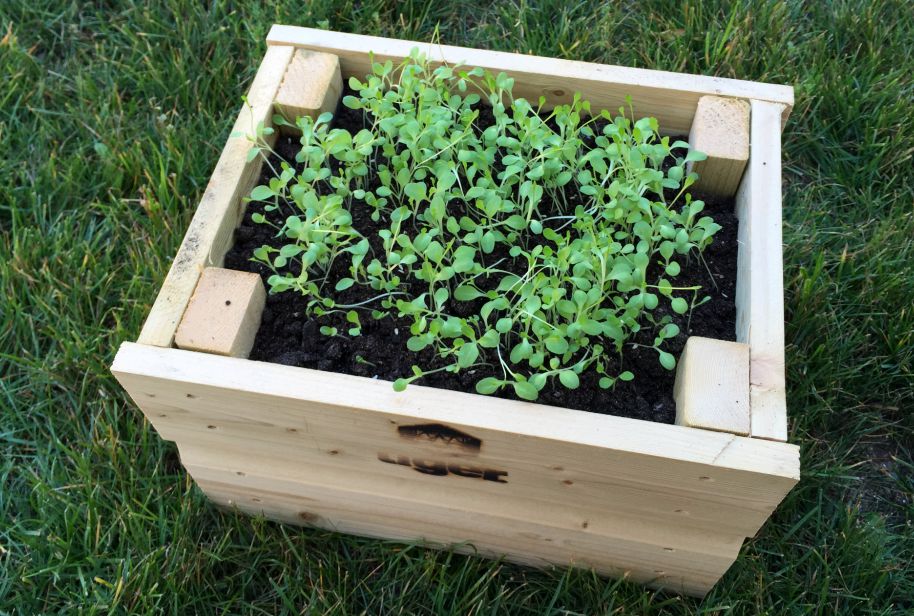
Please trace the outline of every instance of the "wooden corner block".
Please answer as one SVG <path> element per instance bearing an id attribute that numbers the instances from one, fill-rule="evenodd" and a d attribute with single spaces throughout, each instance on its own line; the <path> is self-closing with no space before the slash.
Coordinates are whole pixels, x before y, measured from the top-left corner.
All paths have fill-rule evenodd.
<path id="1" fill-rule="evenodd" d="M 213 267 L 207 267 L 203 272 L 175 335 L 175 345 L 182 349 L 235 357 L 247 358 L 252 348 L 264 307 L 266 294 L 260 276 L 252 273 Z"/>
<path id="2" fill-rule="evenodd" d="M 316 118 L 322 113 L 335 110 L 343 89 L 343 85 L 338 55 L 329 54 L 302 49 L 296 49 L 285 73 L 274 103 L 274 109 L 289 122 L 294 124 L 297 118 L 307 116 Z"/>
<path id="3" fill-rule="evenodd" d="M 691 148 L 707 154 L 706 160 L 689 164 L 689 171 L 695 171 L 700 176 L 696 186 L 705 192 L 722 196 L 733 196 L 736 192 L 749 158 L 750 142 L 750 105 L 748 101 L 740 99 L 711 96 L 704 96 L 699 99 L 696 113 L 690 130 L 689 141 Z"/>
<path id="4" fill-rule="evenodd" d="M 750 429 L 750 347 L 746 344 L 693 336 L 688 339 L 679 361 L 674 388 L 674 398 L 676 402 L 676 424 L 748 436 Z"/>

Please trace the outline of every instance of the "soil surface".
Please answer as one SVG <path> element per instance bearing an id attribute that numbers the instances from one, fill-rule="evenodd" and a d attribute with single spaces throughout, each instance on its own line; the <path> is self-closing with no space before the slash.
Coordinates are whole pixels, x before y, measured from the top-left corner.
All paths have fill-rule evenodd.
<path id="1" fill-rule="evenodd" d="M 410 321 L 392 315 L 376 321 L 367 312 L 361 317 L 362 335 L 352 338 L 344 333 L 350 327 L 340 313 L 311 319 L 304 314 L 305 298 L 293 291 L 269 296 L 250 359 L 387 380 L 410 376 L 413 363 L 427 370 L 442 366 L 430 349 L 415 354 L 406 349 Z M 703 198 L 706 204 L 703 215 L 710 215 L 722 228 L 700 258 L 679 261 L 683 269 L 674 281 L 679 286 L 701 285 L 711 300 L 685 315 L 677 315 L 668 309 L 668 302 L 662 299 L 654 313 L 657 320 L 668 313 L 681 330 L 677 337 L 666 341 L 663 348 L 678 358 L 689 334 L 725 340 L 735 340 L 735 294 L 737 251 L 737 222 L 732 199 L 714 199 L 692 191 L 695 198 Z M 614 390 L 602 390 L 598 385 L 599 375 L 592 369 L 581 374 L 579 389 L 569 390 L 551 380 L 541 392 L 537 403 L 672 424 L 676 416 L 672 390 L 676 373 L 660 366 L 656 352 L 650 347 L 656 332 L 649 324 L 631 339 L 618 370 L 608 370 L 611 375 L 628 369 L 636 375 L 632 382 L 618 382 Z M 297 210 L 289 203 L 272 212 L 264 212 L 262 203 L 251 203 L 235 236 L 234 245 L 227 255 L 224 267 L 261 274 L 265 283 L 272 271 L 250 259 L 254 250 L 265 244 L 282 246 L 272 226 L 252 223 L 251 216 L 258 211 L 278 225 Z M 474 393 L 475 383 L 486 374 L 473 370 L 454 374 L 444 371 L 425 376 L 414 384 Z M 369 218 L 369 208 L 352 207 L 353 227 L 370 239 L 375 252 L 383 252 L 376 234 L 380 226 Z M 296 137 L 279 136 L 271 162 L 276 169 L 281 158 L 293 164 L 299 145 Z M 363 127 L 362 114 L 339 105 L 334 125 L 356 132 Z M 341 303 L 353 304 L 371 298 L 375 292 L 358 285 L 334 296 Z M 478 307 L 472 302 L 457 302 L 446 308 L 449 313 L 464 316 Z M 330 281 L 347 276 L 348 259 L 339 258 L 330 273 Z M 321 325 L 335 326 L 342 334 L 330 338 L 319 332 Z M 512 260 L 502 247 L 487 258 Z M 518 400 L 509 386 L 495 396 Z M 481 348 L 480 360 L 495 360 L 493 351 Z M 268 183 L 271 171 L 266 164 L 259 183 Z M 484 108 L 481 125 L 486 126 Z"/>

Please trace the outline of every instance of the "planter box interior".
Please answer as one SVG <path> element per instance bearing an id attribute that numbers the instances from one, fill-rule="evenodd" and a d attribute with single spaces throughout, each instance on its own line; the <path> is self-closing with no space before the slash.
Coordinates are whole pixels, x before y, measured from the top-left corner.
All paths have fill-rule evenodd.
<path id="1" fill-rule="evenodd" d="M 663 131 L 701 139 L 701 110 L 721 100 L 739 102 L 749 113 L 745 137 L 749 163 L 728 159 L 728 144 L 706 161 L 702 176 L 735 193 L 738 218 L 737 343 L 724 354 L 711 340 L 690 340 L 677 377 L 677 424 L 667 425 L 412 385 L 400 394 L 388 382 L 235 358 L 252 336 L 263 300 L 255 287 L 246 286 L 227 328 L 224 355 L 175 348 L 176 336 L 194 338 L 196 318 L 188 307 L 200 282 L 200 294 L 219 278 L 202 272 L 221 265 L 261 166 L 260 159 L 246 161 L 251 142 L 239 137 L 228 141 L 138 340 L 121 344 L 111 371 L 162 437 L 176 443 L 185 468 L 215 503 L 279 520 L 370 536 L 441 544 L 534 566 L 574 565 L 693 595 L 704 595 L 734 562 L 745 538 L 753 536 L 799 478 L 799 448 L 788 443 L 784 374 L 780 134 L 794 98 L 790 87 L 459 48 L 277 25 L 269 33 L 267 51 L 232 131 L 248 133 L 260 122 L 270 127 L 280 91 L 293 87 L 319 107 L 325 91 L 338 100 L 337 82 L 315 84 L 304 50 L 338 58 L 342 79 L 370 72 L 369 50 L 377 61 L 400 61 L 418 46 L 433 60 L 504 71 L 515 79 L 515 95 L 564 104 L 578 91 L 597 108 L 617 109 L 629 95 L 638 116 L 656 116 Z M 746 394 L 720 396 L 732 389 Z"/>

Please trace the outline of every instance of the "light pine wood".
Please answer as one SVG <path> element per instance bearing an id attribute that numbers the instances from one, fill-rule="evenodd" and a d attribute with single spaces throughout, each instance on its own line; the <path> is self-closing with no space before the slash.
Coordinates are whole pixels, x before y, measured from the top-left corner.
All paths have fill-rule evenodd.
<path id="1" fill-rule="evenodd" d="M 642 530 L 609 518 L 581 519 L 573 516 L 576 512 L 554 504 L 541 510 L 539 519 L 510 510 L 479 507 L 471 500 L 456 506 L 433 502 L 419 503 L 397 497 L 353 490 L 345 484 L 281 480 L 259 475 L 238 476 L 237 471 L 201 466 L 188 461 L 189 472 L 208 496 L 222 505 L 300 525 L 308 525 L 361 535 L 443 545 L 456 544 L 458 551 L 483 554 L 537 567 L 560 563 L 595 569 L 599 572 L 681 592 L 703 595 L 727 569 L 738 552 L 741 541 L 715 534 L 696 535 L 668 532 L 669 538 L 676 547 L 641 541 Z M 475 538 L 468 544 L 467 536 Z"/>
<path id="2" fill-rule="evenodd" d="M 209 498 L 224 507 L 293 524 L 313 526 L 365 536 L 450 547 L 457 552 L 505 559 L 518 564 L 542 568 L 560 563 L 594 570 L 603 575 L 618 577 L 675 592 L 703 596 L 726 571 L 733 559 L 690 553 L 692 564 L 686 567 L 670 557 L 677 552 L 665 550 L 658 554 L 635 539 L 607 542 L 604 538 L 591 536 L 585 529 L 568 530 L 550 527 L 530 520 L 519 521 L 490 513 L 471 514 L 462 509 L 432 506 L 416 510 L 385 499 L 359 497 L 339 487 L 314 489 L 304 485 L 300 493 L 294 494 L 237 487 L 236 483 L 223 483 L 209 479 L 210 473 L 197 469 L 196 482 Z M 467 532 L 480 539 L 473 542 L 466 541 Z M 378 511 L 389 511 L 394 515 L 378 516 Z"/>
<path id="3" fill-rule="evenodd" d="M 582 62 L 369 36 L 274 24 L 267 38 L 269 45 L 289 45 L 333 54 L 339 57 L 344 79 L 351 76 L 362 77 L 370 71 L 369 52 L 374 52 L 375 62 L 391 61 L 398 62 L 409 55 L 411 49 L 418 48 L 434 62 L 482 67 L 495 72 L 503 72 L 516 79 L 514 95 L 535 102 L 543 95 L 551 105 L 569 103 L 576 91 L 596 109 L 603 108 L 616 112 L 621 105 L 627 108 L 626 97 L 630 97 L 637 116 L 656 116 L 662 129 L 671 133 L 686 133 L 690 129 L 699 98 L 705 95 L 760 99 L 784 104 L 785 122 L 794 101 L 792 87 L 721 78 Z"/>
<path id="4" fill-rule="evenodd" d="M 696 185 L 701 191 L 716 195 L 731 197 L 736 193 L 749 157 L 750 115 L 750 104 L 746 100 L 713 96 L 704 96 L 699 99 L 695 116 L 689 134 L 689 142 L 692 149 L 705 153 L 708 159 L 690 164 L 688 170 L 698 173 L 700 177 Z"/>
<path id="5" fill-rule="evenodd" d="M 787 417 L 783 399 L 783 338 L 780 230 L 780 128 L 793 102 L 792 88 L 441 46 L 419 45 L 437 61 L 466 63 L 512 74 L 522 96 L 566 103 L 577 90 L 596 105 L 614 109 L 630 94 L 639 115 L 655 115 L 670 133 L 690 130 L 702 95 L 752 99 L 750 162 L 739 189 L 740 243 L 737 304 L 739 341 L 750 345 L 750 432 L 754 439 L 723 432 L 645 422 L 414 386 L 397 394 L 390 383 L 169 348 L 203 267 L 221 264 L 243 210 L 242 199 L 259 171 L 259 162 L 246 163 L 247 148 L 230 139 L 138 343 L 124 343 L 111 369 L 162 437 L 176 442 L 183 461 L 200 486 L 215 502 L 278 519 L 372 536 L 446 544 L 531 565 L 571 564 L 690 594 L 703 595 L 733 562 L 743 538 L 754 535 L 799 477 L 798 449 L 771 436 Z M 402 59 L 416 43 L 274 25 L 269 49 L 234 129 L 250 134 L 258 120 L 269 126 L 283 82 L 290 91 L 310 74 L 288 65 L 306 49 L 338 56 L 343 77 L 367 73 L 371 49 L 378 61 Z M 765 287 L 777 283 L 777 299 Z"/>
<path id="6" fill-rule="evenodd" d="M 751 437 L 787 441 L 786 387 L 784 353 L 784 328 L 781 170 L 781 105 L 755 100 L 751 103 L 751 129 L 752 149 L 749 164 L 737 194 L 736 210 L 739 221 L 738 237 L 739 243 L 736 301 L 737 315 L 737 340 L 750 345 L 750 379 Z"/>
<path id="7" fill-rule="evenodd" d="M 676 425 L 719 431 L 748 436 L 750 428 L 749 364 L 750 353 L 748 344 L 692 336 L 688 339 L 679 361 L 674 389 L 674 398 L 676 402 Z"/>
<path id="8" fill-rule="evenodd" d="M 482 499 L 496 503 L 505 499 L 505 488 L 496 482 L 452 481 L 444 494 L 435 489 L 441 482 L 440 477 L 423 475 L 410 466 L 378 464 L 378 453 L 403 454 L 403 443 L 379 417 L 364 413 L 358 414 L 361 428 L 356 434 L 340 434 L 341 427 L 349 417 L 337 414 L 325 422 L 304 421 L 299 414 L 274 412 L 268 421 L 237 417 L 238 409 L 212 410 L 203 403 L 183 404 L 184 409 L 176 406 L 181 400 L 165 401 L 158 397 L 154 400 L 143 401 L 143 409 L 161 436 L 179 444 L 182 451 L 189 442 L 198 447 L 237 450 L 239 464 L 250 455 L 262 463 L 306 465 L 315 474 L 331 477 L 354 488 L 361 486 L 401 494 L 424 493 L 430 489 L 436 501 L 459 503 L 466 499 Z M 730 490 L 725 494 L 673 487 L 646 492 L 641 481 L 610 476 L 600 471 L 588 471 L 577 464 L 572 468 L 559 464 L 547 467 L 528 455 L 514 461 L 510 475 L 510 498 L 533 511 L 542 504 L 573 497 L 573 504 L 583 511 L 594 511 L 596 515 L 635 517 L 664 525 L 744 536 L 754 534 L 771 513 L 767 495 L 744 497 Z M 475 456 L 467 456 L 446 447 L 411 443 L 406 447 L 411 458 L 483 468 L 497 468 L 502 459 L 483 451 Z M 411 420 L 406 416 L 396 419 L 398 425 L 408 425 Z M 503 445 L 498 451 L 513 451 L 513 446 Z M 365 440 L 375 443 L 375 448 L 365 447 Z M 315 451 L 314 442 L 325 444 Z"/>
<path id="9" fill-rule="evenodd" d="M 236 493 L 246 508 L 287 520 L 286 513 L 306 511 L 343 530 L 371 535 L 442 542 L 469 541 L 488 554 L 505 554 L 517 561 L 593 566 L 602 572 L 627 571 L 635 579 L 651 581 L 655 570 L 669 571 L 670 580 L 652 580 L 657 585 L 693 593 L 704 593 L 734 559 L 743 538 L 753 534 L 798 478 L 798 452 L 795 446 L 719 433 L 414 386 L 397 394 L 388 382 L 179 350 L 124 343 L 111 370 L 161 434 L 177 442 L 183 460 L 204 489 L 219 502 L 228 503 L 227 493 Z M 442 424 L 481 440 L 477 451 L 435 440 L 425 441 L 400 437 L 400 426 Z M 503 483 L 449 473 L 442 476 L 418 472 L 414 466 L 380 461 L 382 456 L 456 467 L 464 471 L 490 468 L 505 472 Z M 541 537 L 525 548 L 504 533 L 520 525 Z M 420 528 L 402 514 L 406 502 L 428 524 Z M 668 560 L 666 548 L 692 554 L 677 564 Z M 543 543 L 561 543 L 565 548 L 557 551 Z M 222 490 L 211 490 L 206 483 L 218 481 Z M 479 519 L 492 520 L 484 531 Z M 296 521 L 314 523 L 309 515 Z M 252 509 L 252 496 L 262 500 Z M 363 526 L 374 520 L 374 530 Z"/>
<path id="10" fill-rule="evenodd" d="M 165 347 L 172 345 L 176 330 L 204 267 L 221 265 L 244 208 L 242 198 L 251 188 L 260 170 L 261 158 L 247 159 L 252 143 L 242 136 L 230 136 L 222 152 L 181 245 L 140 334 L 138 342 Z M 270 47 L 267 51 L 247 95 L 247 103 L 242 107 L 232 129 L 232 134 L 254 135 L 259 122 L 268 127 L 272 124 L 273 101 L 294 50 L 290 48 Z M 276 139 L 274 134 L 264 139 L 270 144 Z"/>
<path id="11" fill-rule="evenodd" d="M 275 101 L 275 109 L 289 123 L 294 124 L 298 118 L 308 116 L 315 119 L 324 112 L 331 112 L 335 110 L 343 89 L 343 85 L 337 56 L 303 49 L 296 49 L 287 69 Z"/>
<path id="12" fill-rule="evenodd" d="M 221 448 L 189 442 L 182 449 L 182 462 L 192 474 L 203 469 L 211 471 L 208 478 L 235 484 L 241 487 L 296 494 L 305 489 L 319 490 L 340 487 L 353 494 L 352 499 L 380 500 L 388 496 L 414 509 L 439 506 L 461 510 L 472 516 L 488 511 L 519 521 L 534 519 L 545 526 L 569 530 L 584 529 L 597 536 L 631 539 L 649 547 L 649 553 L 658 553 L 671 546 L 671 551 L 701 553 L 726 558 L 738 552 L 744 538 L 740 535 L 727 535 L 718 529 L 704 529 L 690 528 L 686 533 L 678 526 L 663 526 L 638 516 L 611 515 L 597 510 L 582 508 L 575 502 L 539 500 L 535 505 L 537 513 L 532 517 L 529 502 L 506 495 L 499 499 L 473 497 L 453 498 L 440 488 L 441 477 L 424 475 L 425 482 L 412 482 L 412 491 L 392 490 L 390 484 L 379 485 L 370 477 L 361 478 L 356 474 L 347 475 L 347 482 L 339 482 L 340 474 L 300 464 L 301 460 L 286 456 L 260 456 L 258 450 L 242 453 L 233 448 Z M 460 484 L 445 477 L 444 481 L 457 488 Z M 506 484 L 490 484 L 497 488 L 506 489 Z M 473 486 L 477 483 L 471 480 L 462 483 Z"/>
<path id="13" fill-rule="evenodd" d="M 176 346 L 183 349 L 244 358 L 248 356 L 253 345 L 260 322 L 266 296 L 263 284 L 258 274 L 213 267 L 207 267 L 203 272 L 177 330 L 175 341 Z"/>

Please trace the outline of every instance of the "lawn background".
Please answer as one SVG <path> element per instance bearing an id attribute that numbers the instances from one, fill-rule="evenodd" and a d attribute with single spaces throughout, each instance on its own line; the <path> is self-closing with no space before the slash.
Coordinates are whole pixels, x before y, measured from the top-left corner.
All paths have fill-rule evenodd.
<path id="1" fill-rule="evenodd" d="M 0 4 L 0 465 L 0 613 L 182 613 L 453 614 L 763 613 L 886 614 L 914 612 L 914 437 L 914 57 L 914 9 L 908 1 L 756 2 L 671 1 L 611 2 L 330 1 L 270 3 L 185 0 L 138 2 L 3 0 Z M 543 572 L 416 547 L 288 527 L 210 507 L 180 467 L 173 444 L 162 442 L 106 370 L 120 341 L 135 339 L 214 165 L 274 22 L 427 41 L 438 24 L 443 43 L 795 85 L 797 102 L 784 136 L 785 273 L 790 440 L 802 446 L 803 479 L 705 600 L 669 596 L 581 571 Z"/>

